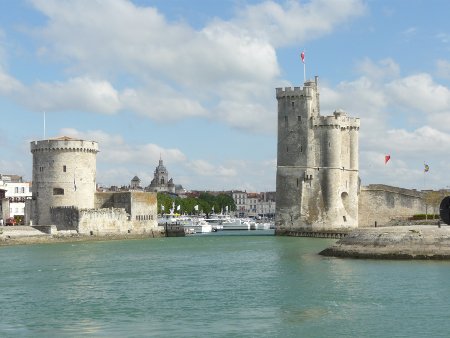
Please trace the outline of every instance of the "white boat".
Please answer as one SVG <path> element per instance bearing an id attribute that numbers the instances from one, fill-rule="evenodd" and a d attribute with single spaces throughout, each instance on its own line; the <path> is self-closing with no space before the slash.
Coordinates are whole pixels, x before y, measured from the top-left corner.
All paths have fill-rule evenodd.
<path id="1" fill-rule="evenodd" d="M 227 230 L 252 230 L 252 224 L 250 220 L 249 220 L 237 218 L 235 219 L 229 219 L 222 222 L 222 226 L 224 231 Z"/>
<path id="2" fill-rule="evenodd" d="M 197 219 L 193 224 L 191 227 L 192 228 L 195 230 L 195 233 L 209 233 L 213 231 L 213 229 L 212 225 L 208 223 L 203 219 Z"/>
<path id="3" fill-rule="evenodd" d="M 267 222 L 259 222 L 261 223 L 256 223 L 256 230 L 268 230 L 274 228 L 272 227 L 273 223 Z"/>
<path id="4" fill-rule="evenodd" d="M 212 225 L 212 226 L 213 231 L 218 231 L 223 230 L 223 226 L 222 225 L 223 223 L 228 221 L 231 219 L 229 215 L 225 214 L 211 214 L 209 218 L 205 219 L 205 220 L 207 223 Z"/>
<path id="5" fill-rule="evenodd" d="M 158 223 L 161 225 L 169 224 L 167 225 L 179 225 L 183 227 L 186 234 L 205 233 L 212 232 L 212 226 L 208 223 L 202 218 L 187 216 L 182 216 L 170 214 L 164 215 L 158 219 Z"/>
<path id="6" fill-rule="evenodd" d="M 213 231 L 211 224 L 207 223 L 203 218 L 191 217 L 181 217 L 180 220 L 180 225 L 182 225 L 185 229 L 185 233 L 189 234 L 196 233 L 209 233 Z"/>
<path id="7" fill-rule="evenodd" d="M 172 214 L 165 214 L 158 217 L 158 225 L 162 226 L 165 225 L 174 225 L 178 223 L 179 216 Z"/>

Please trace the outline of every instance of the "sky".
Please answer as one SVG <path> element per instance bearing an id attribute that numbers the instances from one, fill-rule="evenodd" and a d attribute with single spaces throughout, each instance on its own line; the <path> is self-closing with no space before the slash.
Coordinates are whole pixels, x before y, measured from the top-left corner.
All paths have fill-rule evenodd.
<path id="1" fill-rule="evenodd" d="M 366 0 L 255 1 L 251 0 L 97 0 L 0 0 L 0 173 L 21 175 L 31 181 L 32 171 L 31 141 L 62 136 L 98 141 L 100 150 L 97 156 L 97 182 L 101 185 L 129 185 L 135 174 L 140 178 L 142 187 L 149 185 L 161 157 L 175 183 L 189 190 L 244 190 L 250 192 L 274 191 L 276 178 L 277 111 L 275 87 L 303 86 L 304 69 L 299 54 L 305 52 L 306 78 L 319 77 L 321 115 L 330 115 L 337 109 L 343 109 L 350 116 L 360 118 L 359 165 L 362 185 L 383 184 L 420 190 L 450 188 L 450 20 L 450 2 L 445 0 Z M 384 160 L 387 153 L 392 157 L 386 165 Z M 424 173 L 425 163 L 431 169 Z"/>

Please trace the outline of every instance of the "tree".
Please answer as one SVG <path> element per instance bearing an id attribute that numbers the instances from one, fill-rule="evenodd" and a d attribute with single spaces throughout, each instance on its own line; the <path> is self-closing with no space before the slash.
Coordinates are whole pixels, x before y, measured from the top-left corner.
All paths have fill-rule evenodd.
<path id="1" fill-rule="evenodd" d="M 428 216 L 428 206 L 432 207 L 433 209 L 433 218 L 434 220 L 436 214 L 436 210 L 439 209 L 440 204 L 442 200 L 445 196 L 446 194 L 444 190 L 441 190 L 437 191 L 430 191 L 426 192 L 423 198 L 425 203 L 426 209 L 426 220 Z"/>
<path id="2" fill-rule="evenodd" d="M 233 199 L 230 195 L 226 194 L 219 194 L 216 198 L 216 202 L 220 210 L 224 210 L 225 211 L 227 206 L 229 211 L 234 211 L 236 210 L 236 206 Z"/>
<path id="3" fill-rule="evenodd" d="M 164 193 L 158 192 L 157 195 L 158 213 L 161 214 L 165 213 L 169 213 L 170 208 L 172 208 L 172 206 L 174 199 L 169 195 Z"/>

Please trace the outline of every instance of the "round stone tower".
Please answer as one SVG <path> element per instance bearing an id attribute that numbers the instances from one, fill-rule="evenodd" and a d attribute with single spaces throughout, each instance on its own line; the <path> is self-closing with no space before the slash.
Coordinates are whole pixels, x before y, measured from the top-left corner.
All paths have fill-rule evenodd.
<path id="1" fill-rule="evenodd" d="M 33 178 L 32 189 L 33 202 L 32 207 L 32 217 L 33 223 L 40 225 L 48 225 L 52 224 L 51 215 L 50 211 L 52 207 L 63 207 L 94 208 L 94 198 L 96 190 L 96 155 L 98 152 L 98 142 L 75 139 L 67 137 L 59 137 L 61 138 L 50 139 L 31 142 L 30 146 L 33 157 L 33 169 L 32 174 Z"/>

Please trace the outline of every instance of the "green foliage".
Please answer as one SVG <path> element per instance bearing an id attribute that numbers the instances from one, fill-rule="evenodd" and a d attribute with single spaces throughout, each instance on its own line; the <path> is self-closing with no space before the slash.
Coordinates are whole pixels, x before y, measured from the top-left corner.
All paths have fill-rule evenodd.
<path id="1" fill-rule="evenodd" d="M 434 219 L 438 219 L 441 217 L 437 214 L 427 214 L 429 215 L 423 214 L 416 214 L 411 217 L 410 220 L 419 220 Z"/>
<path id="2" fill-rule="evenodd" d="M 168 213 L 170 208 L 172 208 L 173 199 L 170 195 L 163 193 L 157 193 L 157 197 L 158 211 L 159 215 L 161 213 Z M 164 210 L 163 212 L 161 206 L 164 206 Z"/>
<path id="3" fill-rule="evenodd" d="M 236 211 L 236 206 L 231 196 L 226 194 L 220 194 L 216 196 L 209 193 L 201 193 L 198 198 L 189 197 L 185 198 L 174 197 L 168 194 L 162 193 L 157 193 L 158 207 L 158 213 L 169 213 L 169 211 L 175 202 L 175 212 L 190 214 L 204 213 L 207 215 L 211 214 L 213 209 L 215 213 L 225 212 L 227 206 L 229 211 Z M 179 204 L 181 210 L 177 211 L 176 209 Z M 194 210 L 196 205 L 198 205 L 198 211 Z M 165 207 L 163 212 L 161 206 Z"/>

